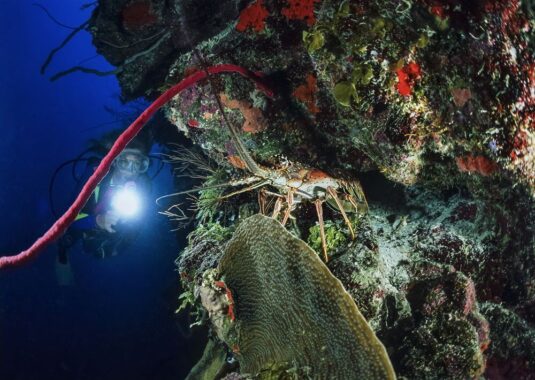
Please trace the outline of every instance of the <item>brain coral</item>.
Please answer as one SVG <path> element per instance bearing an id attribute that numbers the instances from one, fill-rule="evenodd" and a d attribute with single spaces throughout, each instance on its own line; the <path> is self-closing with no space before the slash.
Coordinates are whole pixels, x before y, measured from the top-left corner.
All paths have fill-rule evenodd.
<path id="1" fill-rule="evenodd" d="M 229 244 L 219 267 L 222 277 L 233 296 L 236 315 L 237 345 L 234 349 L 238 356 L 242 373 L 258 375 L 262 378 L 272 378 L 274 370 L 292 372 L 320 379 L 394 379 L 395 375 L 385 349 L 357 308 L 354 301 L 315 253 L 306 243 L 290 234 L 279 222 L 262 215 L 254 215 L 241 223 Z"/>

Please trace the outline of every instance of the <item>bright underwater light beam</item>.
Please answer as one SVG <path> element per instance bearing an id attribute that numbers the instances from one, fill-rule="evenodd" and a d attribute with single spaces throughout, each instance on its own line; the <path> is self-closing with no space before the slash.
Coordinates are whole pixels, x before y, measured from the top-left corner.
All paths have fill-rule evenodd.
<path id="1" fill-rule="evenodd" d="M 130 218 L 134 217 L 139 214 L 142 204 L 139 194 L 136 189 L 136 186 L 134 182 L 129 182 L 112 197 L 111 204 L 112 208 L 118 213 L 120 217 L 125 218 Z"/>
<path id="2" fill-rule="evenodd" d="M 211 74 L 228 73 L 235 72 L 254 81 L 259 89 L 271 97 L 273 92 L 263 83 L 261 75 L 239 66 L 230 64 L 219 64 L 193 73 L 160 95 L 117 139 L 109 151 L 84 185 L 78 196 L 66 212 L 40 237 L 27 249 L 13 256 L 0 256 L 0 269 L 22 264 L 35 257 L 47 246 L 59 238 L 68 228 L 78 215 L 98 184 L 106 175 L 109 171 L 115 158 L 124 150 L 128 143 L 132 140 L 155 113 L 175 96 L 185 89 L 189 88 L 199 81 L 206 78 Z"/>

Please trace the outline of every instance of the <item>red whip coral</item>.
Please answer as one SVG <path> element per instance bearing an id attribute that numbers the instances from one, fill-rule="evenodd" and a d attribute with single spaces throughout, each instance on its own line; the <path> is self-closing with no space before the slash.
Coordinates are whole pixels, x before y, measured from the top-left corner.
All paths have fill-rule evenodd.
<path id="1" fill-rule="evenodd" d="M 150 1 L 140 1 L 126 5 L 122 12 L 122 18 L 124 27 L 128 29 L 139 29 L 143 27 L 152 25 L 157 21 L 157 17 L 154 14 L 151 5 Z"/>
<path id="2" fill-rule="evenodd" d="M 288 7 L 282 9 L 282 13 L 287 19 L 292 20 L 294 19 L 307 21 L 306 22 L 308 26 L 312 26 L 316 21 L 314 13 L 314 3 L 320 0 L 288 0 Z"/>
<path id="3" fill-rule="evenodd" d="M 178 94 L 211 74 L 217 74 L 227 72 L 233 72 L 238 73 L 256 82 L 258 88 L 271 97 L 273 93 L 263 84 L 259 75 L 239 66 L 228 64 L 220 64 L 195 73 L 185 78 L 177 84 L 166 91 L 155 100 L 117 139 L 109 151 L 84 185 L 74 202 L 62 216 L 39 238 L 27 249 L 13 256 L 0 256 L 0 268 L 22 264 L 38 255 L 44 248 L 62 236 L 75 219 L 90 197 L 96 187 L 109 171 L 115 158 L 123 151 L 129 142 L 133 139 L 156 112 Z"/>
<path id="4" fill-rule="evenodd" d="M 461 172 L 467 172 L 471 173 L 473 172 L 478 173 L 484 176 L 487 176 L 493 173 L 497 170 L 497 165 L 484 156 L 476 156 L 469 155 L 462 157 L 457 157 L 456 162 L 458 167 Z"/>
<path id="5" fill-rule="evenodd" d="M 238 24 L 236 25 L 236 29 L 241 32 L 243 32 L 250 27 L 254 29 L 255 32 L 261 32 L 265 27 L 265 20 L 269 14 L 264 5 L 264 0 L 257 0 L 246 8 L 240 13 Z"/>
<path id="6" fill-rule="evenodd" d="M 400 69 L 396 70 L 398 78 L 397 89 L 400 94 L 404 96 L 409 96 L 412 92 L 412 87 L 414 84 L 415 80 L 421 78 L 421 71 L 420 66 L 416 63 L 412 62 Z"/>
<path id="7" fill-rule="evenodd" d="M 315 94 L 318 90 L 317 85 L 317 80 L 314 75 L 309 73 L 306 78 L 306 84 L 301 85 L 293 92 L 293 96 L 294 96 L 305 104 L 310 112 L 313 114 L 319 113 L 319 108 L 317 107 L 315 98 Z"/>

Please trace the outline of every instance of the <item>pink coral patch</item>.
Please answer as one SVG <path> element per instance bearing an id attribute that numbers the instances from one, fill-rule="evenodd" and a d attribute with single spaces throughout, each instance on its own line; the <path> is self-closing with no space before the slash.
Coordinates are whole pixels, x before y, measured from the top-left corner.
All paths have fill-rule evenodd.
<path id="1" fill-rule="evenodd" d="M 472 96 L 470 89 L 460 88 L 456 88 L 451 90 L 451 93 L 453 97 L 453 101 L 456 106 L 459 107 L 463 107 L 468 101 Z"/>
<path id="2" fill-rule="evenodd" d="M 399 69 L 396 71 L 398 78 L 398 80 L 397 89 L 400 94 L 404 96 L 408 96 L 411 95 L 411 87 L 409 83 L 409 78 L 408 76 L 403 69 Z"/>
<path id="3" fill-rule="evenodd" d="M 244 124 L 242 125 L 242 129 L 244 132 L 257 133 L 262 131 L 267 128 L 267 122 L 264 117 L 261 109 L 254 107 L 249 103 L 245 101 L 235 100 L 230 100 L 226 94 L 221 94 L 220 98 L 223 104 L 224 105 L 232 109 L 238 109 L 242 114 L 244 118 Z"/>
<path id="4" fill-rule="evenodd" d="M 234 300 L 232 294 L 230 290 L 223 281 L 215 281 L 214 284 L 215 285 L 219 288 L 225 291 L 226 296 L 229 304 L 228 311 L 228 315 L 232 322 L 233 321 L 235 320 L 234 305 Z"/>
<path id="5" fill-rule="evenodd" d="M 319 109 L 316 104 L 316 93 L 318 92 L 317 81 L 316 77 L 312 74 L 309 73 L 306 78 L 306 84 L 303 84 L 296 88 L 292 95 L 294 96 L 306 105 L 310 113 L 315 114 L 319 112 Z"/>
<path id="6" fill-rule="evenodd" d="M 256 32 L 260 32 L 265 29 L 265 20 L 269 14 L 264 5 L 264 0 L 257 0 L 250 5 L 241 12 L 239 18 L 238 24 L 236 25 L 236 29 L 241 32 L 243 32 L 249 28 L 251 28 Z"/>
<path id="7" fill-rule="evenodd" d="M 404 96 L 410 96 L 412 93 L 412 88 L 415 81 L 421 77 L 421 69 L 419 65 L 415 62 L 411 62 L 402 68 L 395 71 L 398 78 L 397 89 L 400 94 Z"/>
<path id="8" fill-rule="evenodd" d="M 439 17 L 443 19 L 447 16 L 445 16 L 445 11 L 443 6 L 435 5 L 437 6 L 433 6 L 430 8 L 430 12 L 434 15 Z"/>
<path id="9" fill-rule="evenodd" d="M 480 174 L 484 176 L 488 176 L 495 172 L 498 168 L 496 163 L 483 156 L 476 156 L 469 155 L 462 157 L 457 157 L 456 161 L 458 168 L 461 172 L 476 173 Z"/>
<path id="10" fill-rule="evenodd" d="M 314 3 L 319 2 L 319 0 L 288 0 L 288 6 L 282 9 L 282 14 L 289 20 L 304 20 L 308 26 L 312 26 L 316 21 L 314 13 Z"/>
<path id="11" fill-rule="evenodd" d="M 193 119 L 189 119 L 187 122 L 188 127 L 197 128 L 201 125 L 200 124 L 197 120 Z"/>
<path id="12" fill-rule="evenodd" d="M 422 75 L 422 71 L 419 64 L 412 62 L 395 71 L 398 77 L 397 91 L 401 94 L 399 95 L 408 96 L 412 94 L 412 87 L 418 78 L 419 80 Z"/>
<path id="13" fill-rule="evenodd" d="M 515 136 L 513 142 L 513 148 L 510 153 L 510 157 L 513 161 L 523 156 L 524 156 L 529 145 L 528 136 L 527 132 L 523 130 L 520 130 Z"/>
<path id="14" fill-rule="evenodd" d="M 123 24 L 126 29 L 134 30 L 153 25 L 157 21 L 157 17 L 153 12 L 151 2 L 149 1 L 139 1 L 128 4 L 124 7 L 122 11 L 122 16 Z"/>

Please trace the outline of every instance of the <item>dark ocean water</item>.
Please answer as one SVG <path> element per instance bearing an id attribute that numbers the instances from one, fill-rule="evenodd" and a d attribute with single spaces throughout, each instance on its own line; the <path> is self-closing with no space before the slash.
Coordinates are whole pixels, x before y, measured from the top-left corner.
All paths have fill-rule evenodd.
<path id="1" fill-rule="evenodd" d="M 144 229 L 134 244 L 120 256 L 101 261 L 85 254 L 79 245 L 71 254 L 74 279 L 72 287 L 58 286 L 55 274 L 56 246 L 51 246 L 36 260 L 22 267 L 0 272 L 0 379 L 93 379 L 183 379 L 198 354 L 204 333 L 185 338 L 186 322 L 175 316 L 179 286 L 174 261 L 181 247 L 164 216 L 157 214 L 156 205 L 149 205 Z M 54 222 L 49 205 L 49 182 L 56 168 L 66 160 L 74 158 L 87 147 L 88 141 L 122 125 L 104 108 L 125 109 L 118 99 L 120 91 L 114 77 L 97 77 L 75 73 L 51 84 L 47 79 L 51 74 L 78 64 L 106 70 L 111 68 L 94 50 L 88 32 L 79 33 L 54 59 L 45 76 L 40 75 L 39 69 L 49 52 L 61 42 L 70 31 L 52 22 L 40 8 L 25 0 L 0 0 L 0 212 L 0 254 L 13 254 L 26 248 Z M 90 10 L 79 9 L 86 1 L 47 0 L 40 3 L 66 25 L 78 26 L 90 16 Z M 69 168 L 58 175 L 53 196 L 60 210 L 72 196 L 75 185 Z M 153 183 L 153 195 L 157 196 L 172 192 L 170 169 L 165 167 Z"/>

